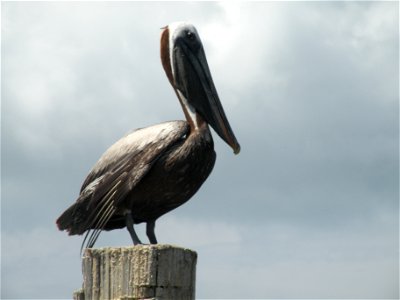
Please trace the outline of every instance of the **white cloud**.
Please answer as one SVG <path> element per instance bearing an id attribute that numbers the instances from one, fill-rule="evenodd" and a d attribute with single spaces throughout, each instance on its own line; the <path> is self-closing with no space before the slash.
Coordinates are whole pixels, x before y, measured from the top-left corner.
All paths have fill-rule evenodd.
<path id="1" fill-rule="evenodd" d="M 222 81 L 228 86 L 224 89 L 233 91 L 227 95 L 226 99 L 227 103 L 239 104 L 240 98 L 234 94 L 239 92 L 241 97 L 245 97 L 242 92 L 260 85 L 267 89 L 271 86 L 285 83 L 285 78 L 274 69 L 278 49 L 282 39 L 281 35 L 285 28 L 284 7 L 270 3 L 253 3 L 251 6 L 244 2 L 220 2 L 219 5 L 223 11 L 220 18 L 207 23 L 202 27 L 201 31 L 204 35 L 205 42 L 210 45 L 210 50 L 213 66 L 219 74 L 223 74 Z"/>

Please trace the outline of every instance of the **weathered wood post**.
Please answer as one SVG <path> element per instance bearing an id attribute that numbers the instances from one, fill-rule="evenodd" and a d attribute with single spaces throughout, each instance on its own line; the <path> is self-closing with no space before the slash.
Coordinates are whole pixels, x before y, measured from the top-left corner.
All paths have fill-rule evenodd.
<path id="1" fill-rule="evenodd" d="M 83 288 L 75 292 L 73 297 L 77 300 L 102 299 L 183 299 L 195 299 L 195 282 L 197 254 L 191 250 L 169 245 L 140 245 L 128 247 L 89 249 L 85 250 L 82 263 L 83 271 Z"/>

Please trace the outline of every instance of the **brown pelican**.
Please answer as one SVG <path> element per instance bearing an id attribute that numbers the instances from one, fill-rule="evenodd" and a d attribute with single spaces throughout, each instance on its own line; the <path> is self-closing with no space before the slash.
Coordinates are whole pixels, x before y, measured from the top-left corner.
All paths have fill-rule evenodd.
<path id="1" fill-rule="evenodd" d="M 195 27 L 187 22 L 177 22 L 162 28 L 160 53 L 162 64 L 168 78 L 179 100 L 187 121 L 171 121 L 136 130 L 122 138 L 109 148 L 100 158 L 88 175 L 81 188 L 79 198 L 56 220 L 59 230 L 67 230 L 70 235 L 87 233 L 81 247 L 93 247 L 101 231 L 127 227 L 134 244 L 142 244 L 134 230 L 134 224 L 145 222 L 147 235 L 151 244 L 156 244 L 157 240 L 154 232 L 156 219 L 188 201 L 198 190 L 212 171 L 216 157 L 211 133 L 208 125 L 211 125 L 218 135 L 233 149 L 235 154 L 239 153 L 240 147 L 228 122 L 221 104 L 210 73 L 202 43 Z"/>

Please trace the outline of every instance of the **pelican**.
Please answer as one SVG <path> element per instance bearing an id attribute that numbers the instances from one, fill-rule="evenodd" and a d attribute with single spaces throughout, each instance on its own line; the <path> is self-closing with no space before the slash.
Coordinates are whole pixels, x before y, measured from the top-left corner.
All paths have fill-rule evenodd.
<path id="1" fill-rule="evenodd" d="M 92 249 L 101 231 L 127 227 L 134 245 L 142 244 L 134 229 L 134 224 L 146 223 L 146 234 L 151 244 L 157 244 L 155 229 L 156 220 L 161 216 L 185 203 L 196 193 L 210 174 L 214 166 L 216 158 L 213 140 L 209 126 L 238 154 L 240 150 L 240 146 L 233 132 L 225 114 L 212 79 L 201 40 L 195 26 L 186 22 L 176 22 L 162 28 L 160 47 L 161 62 L 167 77 L 182 107 L 186 120 L 171 121 L 136 130 L 120 139 L 103 154 L 94 166 L 83 183 L 78 199 L 56 221 L 58 228 L 66 231 L 71 235 L 81 235 L 87 232 L 81 246 Z"/>

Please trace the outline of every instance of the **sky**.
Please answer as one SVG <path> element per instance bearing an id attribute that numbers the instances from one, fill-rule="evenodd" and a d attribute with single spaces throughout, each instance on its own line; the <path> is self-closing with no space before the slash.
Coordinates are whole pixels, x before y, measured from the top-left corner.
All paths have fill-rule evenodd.
<path id="1" fill-rule="evenodd" d="M 393 299 L 399 296 L 399 2 L 360 2 L 2 2 L 1 23 L 1 298 L 67 299 L 82 283 L 79 251 L 83 236 L 70 236 L 57 230 L 55 223 L 57 217 L 76 200 L 81 185 L 90 169 L 105 150 L 130 130 L 170 120 L 183 119 L 184 115 L 161 66 L 159 55 L 160 28 L 174 21 L 185 20 L 193 23 L 201 36 L 212 75 L 227 116 L 241 146 L 241 152 L 238 156 L 214 133 L 217 162 L 211 175 L 196 195 L 186 204 L 157 220 L 156 232 L 159 242 L 183 246 L 198 251 L 196 296 L 200 299 L 221 298 L 265 299 L 270 298 L 346 298 Z M 131 245 L 129 233 L 123 229 L 100 234 L 96 247 Z M 145 241 L 144 225 L 138 225 L 138 234 Z"/>

